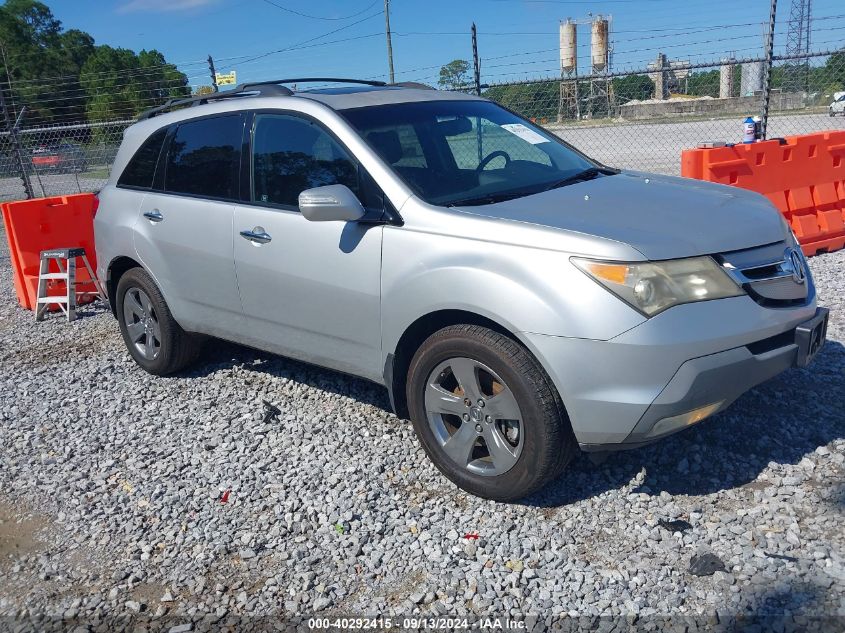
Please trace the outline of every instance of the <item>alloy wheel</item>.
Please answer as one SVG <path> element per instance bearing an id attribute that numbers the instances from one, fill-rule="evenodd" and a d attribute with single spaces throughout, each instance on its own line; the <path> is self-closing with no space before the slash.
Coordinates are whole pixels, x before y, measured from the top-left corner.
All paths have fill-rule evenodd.
<path id="1" fill-rule="evenodd" d="M 126 291 L 123 301 L 123 315 L 129 339 L 137 352 L 146 360 L 155 360 L 161 352 L 161 328 L 154 308 L 148 295 L 141 289 L 133 286 Z"/>
<path id="2" fill-rule="evenodd" d="M 524 442 L 524 433 L 522 415 L 515 396 L 501 377 L 489 367 L 474 359 L 459 357 L 441 362 L 430 374 L 425 388 L 425 408 L 429 426 L 436 440 L 446 455 L 459 466 L 475 474 L 486 476 L 500 475 L 511 469 L 519 458 Z"/>

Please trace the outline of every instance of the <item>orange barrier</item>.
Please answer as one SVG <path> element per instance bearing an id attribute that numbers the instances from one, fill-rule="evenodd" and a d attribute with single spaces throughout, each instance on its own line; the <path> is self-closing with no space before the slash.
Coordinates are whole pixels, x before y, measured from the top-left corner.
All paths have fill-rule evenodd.
<path id="1" fill-rule="evenodd" d="M 96 257 L 94 245 L 93 219 L 95 211 L 95 194 L 86 193 L 59 197 L 44 198 L 4 203 L 0 205 L 11 256 L 16 294 L 20 305 L 31 310 L 35 310 L 41 250 L 70 247 L 83 247 L 93 269 L 96 270 Z M 78 291 L 96 291 L 95 287 L 85 269 L 77 268 Z M 64 281 L 48 288 L 48 295 L 61 295 L 65 294 Z M 59 272 L 54 262 L 50 272 Z M 93 301 L 92 296 L 82 300 Z"/>
<path id="2" fill-rule="evenodd" d="M 768 197 L 788 220 L 806 255 L 845 248 L 845 131 L 830 131 L 727 147 L 684 150 L 682 154 L 682 176 L 736 186 L 758 192 Z"/>

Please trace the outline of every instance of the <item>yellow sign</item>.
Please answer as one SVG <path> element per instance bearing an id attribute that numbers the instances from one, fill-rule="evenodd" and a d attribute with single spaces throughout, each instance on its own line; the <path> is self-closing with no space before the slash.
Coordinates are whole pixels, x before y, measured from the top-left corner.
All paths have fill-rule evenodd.
<path id="1" fill-rule="evenodd" d="M 234 70 L 228 73 L 215 73 L 216 82 L 218 86 L 233 85 L 237 85 L 236 74 Z"/>

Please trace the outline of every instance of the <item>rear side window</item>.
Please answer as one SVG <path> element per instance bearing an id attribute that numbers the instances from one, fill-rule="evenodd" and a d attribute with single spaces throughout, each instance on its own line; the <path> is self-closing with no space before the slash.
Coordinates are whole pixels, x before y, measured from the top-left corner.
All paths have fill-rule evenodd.
<path id="1" fill-rule="evenodd" d="M 187 194 L 213 198 L 234 199 L 238 198 L 238 175 L 243 126 L 243 117 L 239 114 L 190 121 L 179 125 L 170 144 L 166 163 L 165 182 L 165 192 Z"/>
<path id="2" fill-rule="evenodd" d="M 166 137 L 167 127 L 152 134 L 141 146 L 132 157 L 118 180 L 118 186 L 135 187 L 149 189 L 152 185 L 156 167 L 160 152 Z"/>

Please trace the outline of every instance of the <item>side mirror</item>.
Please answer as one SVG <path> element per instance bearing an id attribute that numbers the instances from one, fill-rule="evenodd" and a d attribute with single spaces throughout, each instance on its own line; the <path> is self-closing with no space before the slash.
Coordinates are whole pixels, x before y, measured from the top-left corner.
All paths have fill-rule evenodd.
<path id="1" fill-rule="evenodd" d="M 363 206 L 352 191 L 346 185 L 336 184 L 308 189 L 299 193 L 298 204 L 301 213 L 308 221 L 355 221 L 361 219 L 365 213 Z"/>

